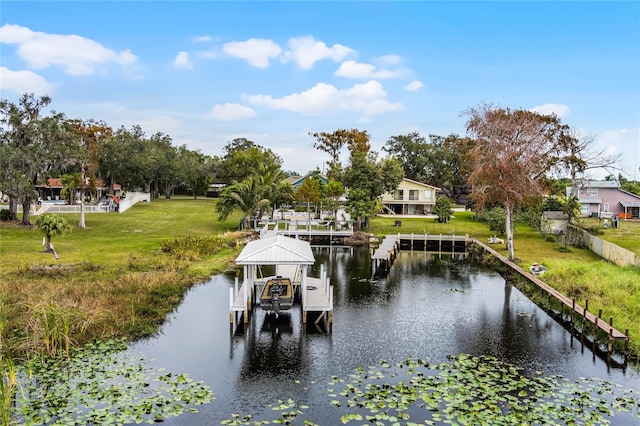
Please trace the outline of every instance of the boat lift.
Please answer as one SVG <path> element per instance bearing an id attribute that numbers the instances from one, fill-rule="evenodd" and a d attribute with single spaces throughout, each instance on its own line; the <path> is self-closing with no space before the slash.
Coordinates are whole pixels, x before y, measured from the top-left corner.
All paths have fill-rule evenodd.
<path id="1" fill-rule="evenodd" d="M 243 281 L 241 286 L 237 277 L 234 286 L 229 290 L 230 312 L 230 323 L 233 327 L 240 315 L 244 324 L 248 324 L 250 312 L 256 303 L 266 282 L 273 277 L 258 277 L 258 267 L 264 265 L 275 265 L 275 276 L 289 278 L 293 284 L 294 290 L 300 296 L 302 312 L 302 320 L 306 325 L 308 312 L 320 312 L 317 322 L 326 316 L 329 325 L 333 320 L 333 287 L 322 264 L 320 278 L 308 277 L 308 267 L 314 265 L 315 261 L 309 242 L 278 235 L 265 238 L 249 242 L 236 259 L 236 265 L 243 265 Z"/>

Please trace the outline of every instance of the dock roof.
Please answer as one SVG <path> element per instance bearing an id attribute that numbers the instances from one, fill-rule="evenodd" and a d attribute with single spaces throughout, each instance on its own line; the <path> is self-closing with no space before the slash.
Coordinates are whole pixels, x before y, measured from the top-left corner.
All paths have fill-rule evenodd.
<path id="1" fill-rule="evenodd" d="M 271 237 L 249 242 L 236 259 L 236 264 L 241 265 L 313 265 L 315 261 L 310 243 L 306 241 L 295 239 L 280 235 L 276 235 Z"/>

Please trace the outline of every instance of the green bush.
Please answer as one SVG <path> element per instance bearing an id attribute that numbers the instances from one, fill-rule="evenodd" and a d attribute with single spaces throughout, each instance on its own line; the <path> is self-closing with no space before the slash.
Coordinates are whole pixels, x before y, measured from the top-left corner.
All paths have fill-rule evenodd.
<path id="1" fill-rule="evenodd" d="M 1 211 L 0 209 L 0 221 L 9 221 L 11 218 L 11 214 L 10 210 L 6 209 L 2 209 Z"/>

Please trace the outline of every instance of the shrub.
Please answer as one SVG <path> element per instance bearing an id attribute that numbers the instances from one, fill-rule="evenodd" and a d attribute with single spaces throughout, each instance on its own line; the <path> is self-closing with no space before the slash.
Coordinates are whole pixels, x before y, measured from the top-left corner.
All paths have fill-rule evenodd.
<path id="1" fill-rule="evenodd" d="M 453 212 L 451 208 L 452 204 L 450 199 L 446 197 L 439 197 L 436 202 L 433 209 L 433 213 L 437 215 L 437 218 L 440 223 L 448 223 L 451 217 Z"/>
<path id="2" fill-rule="evenodd" d="M 1 211 L 0 209 L 0 221 L 7 221 L 11 220 L 11 214 L 10 210 L 6 209 L 2 209 Z"/>
<path id="3" fill-rule="evenodd" d="M 490 210 L 480 213 L 476 214 L 476 219 L 488 225 L 491 232 L 495 232 L 501 235 L 504 235 L 506 231 L 506 212 L 504 208 L 500 207 L 495 207 Z"/>

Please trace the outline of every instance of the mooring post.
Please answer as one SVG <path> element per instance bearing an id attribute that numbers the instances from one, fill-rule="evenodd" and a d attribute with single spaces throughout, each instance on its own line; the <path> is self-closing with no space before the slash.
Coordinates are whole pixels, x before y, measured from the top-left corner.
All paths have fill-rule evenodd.
<path id="1" fill-rule="evenodd" d="M 588 310 L 588 300 L 585 301 L 585 306 L 583 310 L 582 330 L 583 335 L 584 334 L 585 328 L 585 322 Z"/>
<path id="2" fill-rule="evenodd" d="M 612 350 L 613 332 L 613 319 L 611 316 L 609 319 L 609 323 L 610 327 L 609 329 L 608 348 L 608 352 L 611 352 Z"/>
<path id="3" fill-rule="evenodd" d="M 601 314 L 602 310 L 600 308 L 599 312 L 598 317 L 595 318 L 594 329 L 593 340 L 594 338 L 594 346 L 597 339 L 598 323 L 601 316 Z"/>
<path id="4" fill-rule="evenodd" d="M 629 329 L 625 329 L 625 334 L 626 338 L 624 347 L 625 351 L 625 353 L 628 349 L 629 339 Z"/>
<path id="5" fill-rule="evenodd" d="M 575 304 L 575 298 L 573 298 L 572 301 L 571 322 L 573 328 L 574 326 L 574 322 Z"/>

